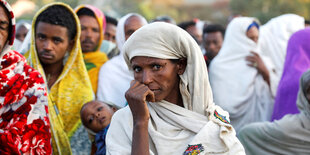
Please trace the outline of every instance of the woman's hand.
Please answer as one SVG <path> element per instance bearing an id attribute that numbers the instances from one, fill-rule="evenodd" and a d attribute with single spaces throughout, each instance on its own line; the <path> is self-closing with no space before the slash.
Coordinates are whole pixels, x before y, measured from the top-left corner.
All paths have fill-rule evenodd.
<path id="1" fill-rule="evenodd" d="M 147 106 L 146 101 L 153 102 L 155 102 L 155 97 L 153 92 L 145 85 L 135 80 L 133 80 L 130 87 L 125 94 L 125 96 L 131 110 L 133 117 L 134 123 L 143 123 L 148 122 L 148 121 L 150 117 L 149 111 Z"/>
<path id="2" fill-rule="evenodd" d="M 251 62 L 247 65 L 255 68 L 256 68 L 261 75 L 262 73 L 263 78 L 268 84 L 269 85 L 270 85 L 269 74 L 269 72 L 267 68 L 262 60 L 259 55 L 255 52 L 251 51 L 251 55 L 247 56 L 246 59 L 249 62 Z"/>
<path id="3" fill-rule="evenodd" d="M 153 92 L 145 85 L 135 80 L 133 80 L 130 87 L 125 94 L 125 95 L 133 116 L 133 121 L 134 125 L 133 127 L 132 146 L 132 150 L 131 154 L 134 155 L 149 155 L 149 146 L 148 127 L 148 123 L 150 116 L 146 101 L 155 102 L 155 96 Z"/>

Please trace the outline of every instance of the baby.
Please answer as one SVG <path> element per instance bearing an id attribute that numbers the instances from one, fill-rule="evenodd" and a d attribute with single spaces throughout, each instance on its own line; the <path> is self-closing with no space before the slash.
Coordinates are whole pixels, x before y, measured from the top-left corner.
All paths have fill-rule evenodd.
<path id="1" fill-rule="evenodd" d="M 98 101 L 94 100 L 87 103 L 82 106 L 80 113 L 82 123 L 88 130 L 90 134 L 95 135 L 95 141 L 97 149 L 96 154 L 106 154 L 105 139 L 109 125 L 111 121 L 112 116 L 114 113 L 116 111 L 120 108 L 111 103 Z"/>

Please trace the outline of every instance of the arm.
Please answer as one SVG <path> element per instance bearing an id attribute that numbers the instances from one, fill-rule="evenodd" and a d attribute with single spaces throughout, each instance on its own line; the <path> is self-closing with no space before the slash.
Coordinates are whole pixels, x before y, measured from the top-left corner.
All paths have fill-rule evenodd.
<path id="1" fill-rule="evenodd" d="M 269 72 L 263 61 L 257 53 L 253 52 L 251 52 L 252 55 L 251 56 L 247 56 L 246 59 L 246 60 L 251 63 L 247 65 L 250 65 L 248 66 L 255 67 L 258 71 L 261 75 L 262 75 L 264 80 L 266 81 L 269 86 L 270 86 L 270 77 Z"/>
<path id="2" fill-rule="evenodd" d="M 134 155 L 149 155 L 149 147 L 148 128 L 148 124 L 150 116 L 146 101 L 155 101 L 154 93 L 145 85 L 140 83 L 137 81 L 131 81 L 131 86 L 127 92 L 126 92 L 125 96 L 127 100 L 133 116 L 133 125 L 132 146 L 132 150 L 131 154 Z"/>

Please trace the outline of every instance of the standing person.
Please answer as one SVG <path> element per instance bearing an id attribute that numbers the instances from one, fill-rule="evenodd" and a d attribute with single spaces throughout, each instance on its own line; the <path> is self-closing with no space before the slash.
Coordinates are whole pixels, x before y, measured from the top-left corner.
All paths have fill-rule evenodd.
<path id="1" fill-rule="evenodd" d="M 186 21 L 178 24 L 178 26 L 188 32 L 195 40 L 198 44 L 199 45 L 201 45 L 202 41 L 202 34 L 201 29 L 200 31 L 196 25 L 196 22 L 193 20 L 190 21 Z"/>
<path id="2" fill-rule="evenodd" d="M 272 66 L 267 63 L 268 62 L 264 57 L 260 56 L 258 49 L 259 27 L 258 22 L 256 19 L 248 17 L 237 17 L 232 20 L 227 28 L 223 45 L 219 53 L 212 61 L 209 68 L 210 80 L 215 103 L 229 112 L 232 124 L 238 133 L 239 129 L 243 126 L 249 123 L 259 121 L 265 121 L 270 120 L 273 106 L 273 97 L 271 93 L 269 83 L 271 74 Z"/>
<path id="3" fill-rule="evenodd" d="M 17 23 L 16 30 L 16 39 L 20 40 L 19 41 L 23 42 L 27 34 L 31 27 L 32 26 L 28 23 L 24 21 L 21 21 L 23 22 Z"/>
<path id="4" fill-rule="evenodd" d="M 106 26 L 106 22 L 104 14 L 97 8 L 90 5 L 79 5 L 75 11 L 77 14 L 79 18 L 81 25 L 81 36 L 80 38 L 83 55 L 83 56 L 86 66 L 91 82 L 93 90 L 95 94 L 97 93 L 98 77 L 99 71 L 101 66 L 108 60 L 107 55 L 103 52 L 100 51 L 101 44 L 104 37 L 104 34 Z"/>
<path id="5" fill-rule="evenodd" d="M 138 14 L 130 13 L 121 18 L 118 23 L 117 30 L 116 38 L 118 47 L 121 53 L 109 61 L 101 67 L 99 74 L 98 86 L 97 99 L 101 101 L 106 101 L 114 103 L 120 107 L 124 107 L 126 104 L 125 93 L 127 89 L 128 89 L 130 85 L 130 81 L 133 80 L 133 74 L 129 70 L 127 66 L 123 57 L 123 46 L 125 42 L 130 36 L 133 33 L 142 26 L 147 24 L 145 18 Z"/>
<path id="6" fill-rule="evenodd" d="M 277 94 L 275 99 L 275 103 L 273 111 L 272 120 L 276 120 L 281 119 L 284 115 L 289 114 L 294 114 L 299 113 L 298 109 L 295 103 L 297 98 L 297 93 L 299 89 L 299 85 L 298 81 L 302 74 L 304 72 L 310 68 L 310 48 L 309 44 L 310 38 L 310 30 L 308 27 L 307 29 L 299 31 L 292 35 L 289 41 L 287 48 L 286 56 L 283 73 L 278 87 Z"/>
<path id="7" fill-rule="evenodd" d="M 259 41 L 262 54 L 270 58 L 272 62 L 275 67 L 274 71 L 276 76 L 275 77 L 271 79 L 271 90 L 274 96 L 276 96 L 277 88 L 278 90 L 278 85 L 282 75 L 284 66 L 285 59 L 288 43 L 288 41 L 292 34 L 300 30 L 305 28 L 304 22 L 304 18 L 298 15 L 292 14 L 286 14 L 273 18 L 261 27 Z M 295 101 L 288 101 L 290 103 Z"/>
<path id="8" fill-rule="evenodd" d="M 89 154 L 91 144 L 88 138 L 87 132 L 81 123 L 79 112 L 84 103 L 93 100 L 93 94 L 89 78 L 83 59 L 79 40 L 81 31 L 79 20 L 72 8 L 64 3 L 51 3 L 40 9 L 34 17 L 32 27 L 31 45 L 30 49 L 26 54 L 28 57 L 28 62 L 42 74 L 47 84 L 48 96 L 49 112 L 52 134 L 53 154 Z"/>
<path id="9" fill-rule="evenodd" d="M 117 19 L 114 18 L 109 16 L 105 16 L 106 18 L 106 30 L 104 34 L 104 40 L 105 40 L 112 41 L 110 42 L 116 43 L 116 30 L 118 22 Z"/>
<path id="10" fill-rule="evenodd" d="M 309 70 L 302 74 L 300 81 L 297 101 L 297 105 L 300 113 L 293 115 L 287 115 L 281 119 L 273 122 L 267 122 L 255 123 L 245 126 L 240 132 L 239 136 L 240 140 L 243 144 L 246 150 L 247 154 L 262 154 L 266 155 L 283 154 L 310 154 L 310 148 L 309 150 L 310 142 L 310 78 L 310 70 Z M 293 36 L 294 39 L 304 41 L 299 38 Z M 306 37 L 309 39 L 309 29 Z"/>
<path id="11" fill-rule="evenodd" d="M 42 154 L 52 154 L 50 128 L 47 106 L 47 96 L 44 81 L 39 72 L 27 65 L 25 58 L 17 52 L 10 49 L 13 44 L 15 37 L 15 20 L 13 12 L 8 2 L 4 0 L 0 0 L 0 70 L 0 147 L 0 154 Z"/>
<path id="12" fill-rule="evenodd" d="M 145 26 L 140 29 L 133 34 L 124 45 L 124 57 L 129 68 L 134 71 L 134 79 L 131 83 L 130 87 L 126 93 L 126 98 L 129 105 L 114 114 L 106 139 L 107 145 L 107 154 L 116 155 L 122 155 L 137 154 L 142 155 L 157 154 L 161 155 L 198 154 L 229 154 L 233 155 L 244 154 L 244 150 L 238 139 L 236 138 L 234 129 L 229 123 L 229 114 L 213 103 L 211 88 L 209 84 L 207 71 L 203 56 L 199 46 L 187 32 L 174 25 L 162 22 L 156 22 Z"/>
<path id="13" fill-rule="evenodd" d="M 117 47 L 116 44 L 116 30 L 118 22 L 117 19 L 114 18 L 106 15 L 106 30 L 104 34 L 104 38 L 103 42 L 101 46 L 101 50 L 107 54 L 109 59 L 110 59 L 115 56 L 119 54 L 120 52 Z"/>
<path id="14" fill-rule="evenodd" d="M 217 55 L 221 48 L 224 40 L 225 30 L 226 29 L 222 26 L 218 24 L 210 24 L 212 25 L 207 25 L 207 27 L 203 29 L 203 45 L 205 52 L 205 59 L 208 67 L 214 57 Z"/>

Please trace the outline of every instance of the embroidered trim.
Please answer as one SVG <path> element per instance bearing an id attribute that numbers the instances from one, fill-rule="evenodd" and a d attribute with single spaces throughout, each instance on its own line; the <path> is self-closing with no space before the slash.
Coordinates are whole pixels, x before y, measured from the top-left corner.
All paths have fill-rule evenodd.
<path id="1" fill-rule="evenodd" d="M 204 149 L 202 145 L 203 144 L 198 144 L 196 145 L 188 145 L 188 146 L 184 153 L 182 154 L 185 155 L 197 155 L 204 151 Z"/>
<path id="2" fill-rule="evenodd" d="M 221 121 L 225 123 L 230 124 L 230 123 L 226 118 L 226 116 L 220 115 L 215 109 L 214 114 L 214 116 Z"/>

